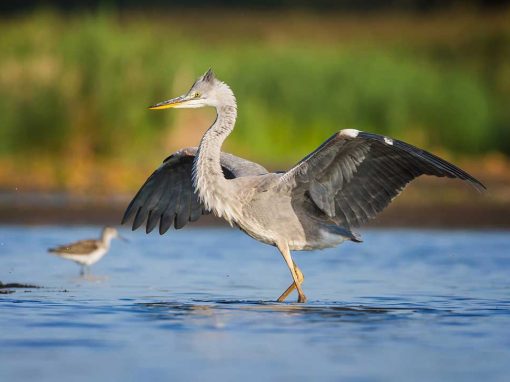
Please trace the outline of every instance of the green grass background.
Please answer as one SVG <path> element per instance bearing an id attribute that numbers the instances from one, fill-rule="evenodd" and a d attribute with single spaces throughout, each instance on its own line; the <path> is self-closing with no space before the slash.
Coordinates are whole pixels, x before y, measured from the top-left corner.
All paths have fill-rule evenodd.
<path id="1" fill-rule="evenodd" d="M 181 111 L 149 112 L 147 105 L 184 93 L 197 77 L 211 66 L 219 78 L 231 85 L 238 99 L 239 113 L 237 128 L 225 148 L 272 167 L 291 164 L 313 149 L 334 132 L 348 127 L 386 134 L 455 157 L 476 157 L 495 152 L 510 155 L 510 26 L 487 17 L 447 15 L 429 23 L 397 15 L 355 20 L 337 16 L 287 15 L 286 22 L 277 16 L 232 14 L 214 19 L 205 15 L 123 15 L 113 10 L 94 13 L 62 14 L 48 10 L 39 10 L 30 14 L 3 19 L 0 23 L 0 159 L 16 172 L 40 160 L 52 169 L 45 178 L 51 187 L 65 187 L 73 170 L 58 170 L 80 158 L 92 167 L 111 162 L 124 169 L 131 166 L 149 168 L 179 146 L 199 144 L 195 129 L 202 132 L 214 117 L 199 111 Z M 184 126 L 178 133 L 171 131 L 177 123 Z M 0 185 L 5 183 L 6 172 L 0 172 Z"/>

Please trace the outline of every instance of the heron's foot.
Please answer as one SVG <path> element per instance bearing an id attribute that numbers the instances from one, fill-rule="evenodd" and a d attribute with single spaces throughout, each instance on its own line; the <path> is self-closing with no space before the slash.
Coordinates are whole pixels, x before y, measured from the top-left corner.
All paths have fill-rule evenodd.
<path id="1" fill-rule="evenodd" d="M 284 302 L 290 293 L 291 292 L 287 293 L 284 292 L 277 300 L 277 302 Z M 297 302 L 300 303 L 305 303 L 308 301 L 306 296 L 303 294 L 304 295 L 299 295 L 298 298 Z"/>
<path id="2" fill-rule="evenodd" d="M 295 284 L 293 282 L 282 294 L 277 300 L 277 302 L 284 302 L 285 300 L 295 288 Z"/>
<path id="3" fill-rule="evenodd" d="M 277 302 L 284 302 L 287 297 L 296 289 L 296 284 L 293 282 L 282 294 L 277 300 Z M 302 272 L 294 262 L 294 269 L 297 275 L 298 281 L 300 286 L 304 281 L 304 276 Z M 303 295 L 299 297 L 298 302 L 306 302 L 306 297 L 303 293 Z"/>

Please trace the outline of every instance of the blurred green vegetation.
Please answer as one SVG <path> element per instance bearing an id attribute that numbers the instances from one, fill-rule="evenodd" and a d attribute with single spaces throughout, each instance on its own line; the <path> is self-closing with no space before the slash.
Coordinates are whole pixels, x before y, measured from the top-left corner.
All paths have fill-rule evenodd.
<path id="1" fill-rule="evenodd" d="M 0 22 L 0 157 L 23 166 L 30 161 L 45 160 L 57 169 L 52 176 L 59 179 L 48 183 L 65 185 L 67 174 L 59 174 L 58 167 L 77 158 L 94 163 L 115 162 L 121 166 L 152 167 L 176 147 L 172 130 L 179 118 L 186 118 L 188 128 L 180 130 L 179 145 L 197 146 L 196 133 L 186 137 L 190 129 L 204 130 L 213 116 L 201 113 L 197 122 L 188 111 L 148 112 L 147 105 L 184 93 L 197 77 L 210 67 L 233 88 L 239 102 L 239 117 L 236 130 L 225 148 L 272 167 L 291 164 L 305 155 L 333 133 L 344 128 L 353 128 L 386 134 L 455 156 L 478 156 L 491 152 L 510 153 L 510 26 L 494 27 L 499 23 L 460 20 L 460 27 L 450 32 L 457 19 L 451 15 L 432 25 L 409 22 L 402 26 L 392 17 L 368 21 L 375 34 L 363 35 L 363 20 L 354 26 L 330 16 L 324 25 L 320 18 L 302 15 L 285 22 L 261 15 L 235 15 L 235 25 L 230 24 L 229 16 L 215 19 L 206 14 L 181 17 L 120 15 L 112 10 L 91 14 L 61 14 L 46 10 Z M 439 29 L 442 25 L 446 31 L 444 39 Z M 322 31 L 317 36 L 309 30 Z"/>

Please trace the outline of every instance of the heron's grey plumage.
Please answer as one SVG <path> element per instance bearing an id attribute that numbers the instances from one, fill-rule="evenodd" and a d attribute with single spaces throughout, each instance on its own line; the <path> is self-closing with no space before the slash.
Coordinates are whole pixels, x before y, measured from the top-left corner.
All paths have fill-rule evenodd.
<path id="1" fill-rule="evenodd" d="M 198 148 L 183 149 L 170 156 L 147 180 L 128 207 L 122 222 L 127 222 L 134 214 L 133 229 L 139 228 L 146 220 L 146 231 L 150 232 L 160 221 L 160 233 L 165 233 L 173 222 L 176 229 L 181 228 L 188 222 L 197 220 L 202 214 L 212 211 L 257 240 L 278 247 L 290 269 L 294 282 L 278 299 L 282 302 L 293 289 L 297 288 L 300 302 L 306 301 L 301 286 L 304 276 L 290 256 L 290 250 L 308 250 L 335 246 L 346 240 L 361 242 L 360 236 L 353 230 L 381 212 L 403 189 L 409 182 L 421 175 L 431 175 L 465 180 L 481 191 L 484 187 L 479 181 L 452 164 L 426 151 L 403 142 L 379 135 L 346 128 L 335 134 L 286 173 L 268 173 L 261 165 L 221 152 L 221 145 L 233 129 L 237 115 L 237 107 L 234 95 L 228 85 L 216 79 L 210 70 L 197 80 L 187 94 L 155 105 L 151 108 L 214 106 L 217 111 L 217 119 L 204 135 Z"/>
<path id="2" fill-rule="evenodd" d="M 199 219 L 201 215 L 208 212 L 199 198 L 192 184 L 192 170 L 198 147 L 190 147 L 178 151 L 164 160 L 162 164 L 147 180 L 128 206 L 122 220 L 122 225 L 134 215 L 136 215 L 132 226 L 133 230 L 138 229 L 147 219 L 146 232 L 150 233 L 159 222 L 159 233 L 163 234 L 174 224 L 175 229 L 183 228 L 188 222 L 193 222 Z M 260 165 L 227 153 L 221 153 L 221 165 L 224 177 L 229 180 L 238 177 L 263 175 L 267 173 L 266 169 Z"/>
<path id="3" fill-rule="evenodd" d="M 349 230 L 360 226 L 380 212 L 397 196 L 410 181 L 421 175 L 432 175 L 440 177 L 458 178 L 469 182 L 480 191 L 485 188 L 480 182 L 459 168 L 432 154 L 401 141 L 379 135 L 351 130 L 345 130 L 335 134 L 316 150 L 282 176 L 280 190 L 289 190 L 300 203 L 294 203 L 297 208 L 304 205 L 303 201 L 309 197 L 321 212 L 316 213 L 317 217 L 329 218 L 337 225 Z"/>

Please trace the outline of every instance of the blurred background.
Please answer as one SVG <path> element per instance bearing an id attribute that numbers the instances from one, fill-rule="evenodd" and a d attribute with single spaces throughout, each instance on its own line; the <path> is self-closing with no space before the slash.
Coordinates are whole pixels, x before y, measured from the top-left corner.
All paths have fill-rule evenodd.
<path id="1" fill-rule="evenodd" d="M 489 191 L 481 196 L 464 184 L 442 179 L 419 179 L 374 224 L 397 225 L 510 227 L 510 1 L 425 1 L 421 0 L 367 1 L 199 1 L 143 1 L 96 1 L 14 1 L 0 2 L 0 221 L 6 223 L 118 223 L 125 207 L 138 188 L 167 155 L 180 148 L 197 145 L 202 134 L 214 119 L 214 110 L 177 110 L 151 113 L 146 106 L 185 93 L 196 78 L 211 67 L 219 78 L 231 85 L 238 99 L 239 115 L 236 129 L 223 149 L 258 162 L 271 169 L 284 169 L 295 163 L 339 129 L 352 128 L 386 134 L 432 151 L 466 169 L 488 186 Z"/>

